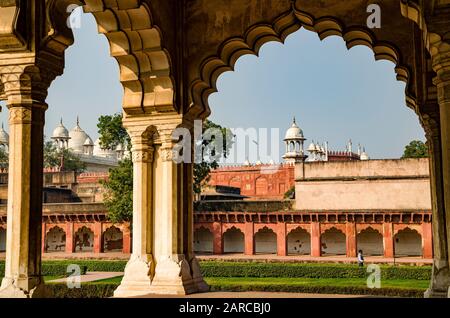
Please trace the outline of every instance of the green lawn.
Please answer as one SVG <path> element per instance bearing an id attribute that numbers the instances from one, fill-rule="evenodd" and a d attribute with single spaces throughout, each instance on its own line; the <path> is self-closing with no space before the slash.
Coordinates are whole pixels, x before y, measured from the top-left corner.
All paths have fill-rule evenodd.
<path id="1" fill-rule="evenodd" d="M 363 288 L 367 287 L 367 283 L 366 279 L 352 278 L 329 278 L 325 279 L 305 278 L 258 278 L 236 277 L 207 277 L 205 279 L 208 284 L 212 286 L 218 285 L 223 286 L 239 286 L 246 287 L 271 285 L 288 286 L 297 286 L 320 287 L 324 286 L 331 287 L 329 286 L 348 287 L 359 287 Z M 381 288 L 391 288 L 410 289 L 410 288 L 426 290 L 429 285 L 429 281 L 417 280 L 382 280 L 381 284 Z"/>

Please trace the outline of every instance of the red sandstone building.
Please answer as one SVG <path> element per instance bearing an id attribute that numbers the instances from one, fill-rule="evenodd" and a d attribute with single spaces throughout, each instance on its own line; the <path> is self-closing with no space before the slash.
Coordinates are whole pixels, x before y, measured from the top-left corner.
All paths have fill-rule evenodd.
<path id="1" fill-rule="evenodd" d="M 196 203 L 194 217 L 194 246 L 197 253 L 230 254 L 246 254 L 309 255 L 315 257 L 330 255 L 355 256 L 358 249 L 362 249 L 365 255 L 382 256 L 387 258 L 409 256 L 432 259 L 431 205 L 427 160 L 368 160 L 366 152 L 355 154 L 349 149 L 343 152 L 332 152 L 314 143 L 310 144 L 309 151 L 314 160 L 305 161 L 306 157 L 303 153 L 303 135 L 298 126 L 293 125 L 285 140 L 287 144 L 286 165 L 250 165 L 220 168 L 211 173 L 210 186 L 223 186 L 236 188 L 231 194 L 216 193 L 205 200 Z M 100 253 L 119 252 L 127 254 L 131 252 L 131 234 L 129 224 L 113 224 L 108 221 L 106 209 L 102 203 L 103 190 L 98 181 L 107 177 L 107 173 L 85 173 L 77 176 L 71 172 L 46 171 L 44 178 L 44 213 L 42 231 L 42 249 L 44 253 L 62 252 L 69 253 Z M 6 208 L 3 204 L 0 208 L 0 252 L 5 250 L 6 232 Z M 0 175 L 0 201 L 6 202 L 7 172 Z M 295 186 L 295 200 L 283 200 L 286 191 Z"/>

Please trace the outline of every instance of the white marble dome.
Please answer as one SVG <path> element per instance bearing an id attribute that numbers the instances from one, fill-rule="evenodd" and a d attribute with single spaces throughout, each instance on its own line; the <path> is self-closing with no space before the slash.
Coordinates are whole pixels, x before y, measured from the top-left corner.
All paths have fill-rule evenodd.
<path id="1" fill-rule="evenodd" d="M 79 122 L 77 119 L 77 124 L 69 133 L 69 135 L 70 139 L 68 145 L 71 150 L 76 153 L 83 153 L 84 151 L 84 146 L 85 142 L 89 137 L 85 131 L 79 126 Z"/>
<path id="2" fill-rule="evenodd" d="M 3 123 L 0 131 L 0 144 L 4 145 L 8 145 L 9 143 L 9 136 L 8 134 L 4 129 Z"/>
<path id="3" fill-rule="evenodd" d="M 285 136 L 285 140 L 290 140 L 303 139 L 304 137 L 303 132 L 297 124 L 296 125 L 296 123 L 295 117 L 291 126 L 287 131 Z"/>
<path id="4" fill-rule="evenodd" d="M 65 126 L 63 124 L 61 119 L 59 126 L 58 126 L 53 130 L 52 137 L 54 139 L 65 139 L 69 138 L 69 133 Z"/>

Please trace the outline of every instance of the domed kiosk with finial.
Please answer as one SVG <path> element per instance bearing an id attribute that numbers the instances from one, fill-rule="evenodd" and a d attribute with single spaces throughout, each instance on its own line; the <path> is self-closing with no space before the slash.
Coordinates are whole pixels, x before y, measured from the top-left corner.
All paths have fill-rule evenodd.
<path id="1" fill-rule="evenodd" d="M 60 149 L 67 149 L 69 146 L 69 142 L 70 138 L 68 130 L 66 128 L 63 124 L 63 120 L 61 117 L 60 123 L 53 131 L 51 139 L 55 141 L 56 146 Z"/>
<path id="2" fill-rule="evenodd" d="M 286 152 L 283 158 L 286 163 L 290 164 L 298 162 L 303 162 L 307 157 L 304 153 L 304 144 L 305 140 L 302 129 L 297 125 L 295 117 L 294 116 L 292 126 L 287 130 L 284 140 L 286 147 Z"/>

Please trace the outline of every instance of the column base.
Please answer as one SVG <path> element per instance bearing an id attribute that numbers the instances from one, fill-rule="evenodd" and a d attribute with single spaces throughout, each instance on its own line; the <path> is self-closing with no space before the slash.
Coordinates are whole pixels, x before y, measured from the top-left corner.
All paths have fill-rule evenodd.
<path id="1" fill-rule="evenodd" d="M 151 255 L 140 256 L 136 255 L 132 255 L 126 266 L 124 276 L 119 287 L 114 291 L 114 297 L 122 298 L 142 296 L 151 293 L 150 286 L 151 288 L 151 275 L 154 263 Z"/>
<path id="2" fill-rule="evenodd" d="M 433 264 L 432 275 L 430 286 L 424 294 L 424 298 L 445 298 L 450 297 L 450 274 L 447 261 L 435 260 Z"/>
<path id="3" fill-rule="evenodd" d="M 209 292 L 210 288 L 210 286 L 205 282 L 201 273 L 200 265 L 197 258 L 196 259 L 195 255 L 191 255 L 190 258 L 190 265 L 192 276 L 192 277 L 197 288 L 197 292 L 201 293 L 205 292 Z"/>
<path id="4" fill-rule="evenodd" d="M 14 279 L 4 278 L 0 287 L 0 298 L 49 298 L 52 296 L 50 291 L 46 287 L 43 283 L 39 283 L 33 288 L 29 291 L 20 288 L 14 284 Z"/>
<path id="5" fill-rule="evenodd" d="M 190 266 L 184 255 L 181 254 L 177 255 L 173 255 L 170 257 L 164 257 L 158 260 L 155 269 L 155 275 L 150 288 L 150 294 L 175 295 L 186 295 L 198 292 L 199 290 L 198 285 L 202 285 L 198 277 L 194 280 L 192 276 Z"/>

